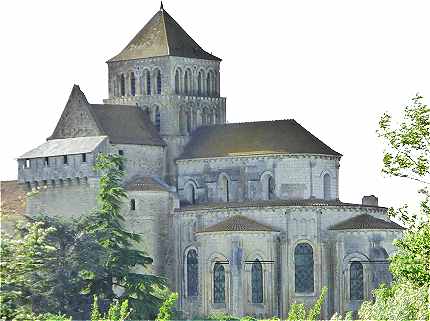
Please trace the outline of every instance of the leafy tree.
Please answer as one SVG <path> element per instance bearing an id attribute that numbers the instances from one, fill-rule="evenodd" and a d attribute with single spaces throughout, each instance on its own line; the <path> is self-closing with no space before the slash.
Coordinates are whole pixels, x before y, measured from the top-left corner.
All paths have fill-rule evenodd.
<path id="1" fill-rule="evenodd" d="M 405 107 L 402 120 L 397 126 L 393 125 L 392 118 L 389 114 L 384 114 L 379 123 L 379 136 L 383 138 L 387 146 L 383 159 L 383 172 L 389 175 L 416 181 L 422 185 L 418 193 L 423 197 L 420 202 L 419 213 L 411 213 L 406 205 L 397 210 L 391 209 L 389 213 L 403 222 L 408 228 L 402 239 L 395 241 L 397 251 L 395 255 L 390 258 L 390 267 L 394 280 L 392 287 L 383 285 L 374 291 L 375 302 L 364 302 L 359 312 L 360 318 L 381 320 L 392 319 L 428 319 L 430 315 L 429 299 L 430 295 L 430 196 L 429 192 L 430 178 L 430 109 L 423 101 L 423 97 L 417 94 L 410 105 Z"/>
<path id="2" fill-rule="evenodd" d="M 91 321 L 125 321 L 129 316 L 131 312 L 128 305 L 128 300 L 118 301 L 114 301 L 110 306 L 107 313 L 103 317 L 99 307 L 97 296 L 94 296 L 93 306 L 91 312 Z"/>
<path id="3" fill-rule="evenodd" d="M 170 294 L 168 298 L 164 301 L 155 320 L 158 321 L 166 321 L 173 320 L 173 317 L 172 317 L 174 313 L 173 309 L 176 303 L 178 298 L 178 294 L 175 292 Z"/>
<path id="4" fill-rule="evenodd" d="M 118 155 L 112 155 L 100 154 L 94 168 L 101 173 L 98 197 L 98 208 L 90 215 L 86 219 L 82 225 L 85 229 L 107 253 L 106 259 L 103 263 L 103 273 L 95 273 L 89 270 L 85 274 L 87 282 L 85 293 L 96 295 L 106 302 L 111 303 L 115 300 L 126 299 L 133 310 L 132 317 L 138 319 L 154 318 L 162 301 L 159 297 L 154 294 L 154 288 L 164 286 L 164 280 L 156 276 L 137 272 L 138 267 L 142 269 L 154 261 L 146 253 L 132 246 L 141 241 L 141 236 L 126 230 L 123 225 L 124 219 L 120 212 L 123 200 L 127 197 L 124 189 L 121 184 L 124 173 L 122 169 L 123 158 Z M 121 289 L 115 293 L 114 288 Z"/>

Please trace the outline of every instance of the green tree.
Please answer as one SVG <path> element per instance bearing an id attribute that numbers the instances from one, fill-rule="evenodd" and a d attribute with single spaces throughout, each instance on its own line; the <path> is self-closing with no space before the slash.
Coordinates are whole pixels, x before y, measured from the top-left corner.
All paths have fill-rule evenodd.
<path id="1" fill-rule="evenodd" d="M 430 319 L 430 307 L 429 303 L 430 291 L 430 197 L 429 192 L 430 178 L 430 109 L 423 101 L 423 97 L 417 94 L 410 105 L 405 107 L 401 122 L 393 125 L 392 117 L 388 114 L 384 114 L 380 120 L 378 133 L 387 146 L 383 159 L 383 172 L 389 175 L 411 180 L 418 182 L 421 186 L 418 192 L 421 196 L 418 213 L 412 213 L 406 205 L 399 209 L 390 209 L 389 213 L 403 222 L 408 228 L 402 239 L 395 241 L 397 251 L 390 259 L 390 270 L 393 275 L 394 282 L 391 288 L 383 285 L 374 291 L 375 302 L 365 302 L 358 313 L 362 319 L 375 319 L 379 320 L 394 319 Z"/>
<path id="2" fill-rule="evenodd" d="M 132 318 L 143 319 L 154 318 L 162 301 L 154 292 L 154 288 L 164 286 L 164 279 L 154 275 L 138 273 L 136 268 L 144 268 L 154 261 L 146 253 L 133 246 L 142 240 L 141 235 L 126 230 L 124 226 L 124 219 L 121 213 L 121 205 L 127 196 L 122 185 L 123 172 L 122 167 L 123 158 L 118 155 L 112 155 L 100 154 L 97 159 L 95 169 L 101 173 L 98 197 L 98 208 L 87 217 L 82 225 L 87 233 L 94 237 L 98 244 L 105 249 L 107 255 L 103 263 L 104 269 L 103 273 L 96 273 L 88 270 L 86 274 L 87 284 L 85 292 L 92 295 L 96 295 L 107 303 L 127 299 L 133 311 Z M 114 287 L 121 289 L 122 294 L 114 293 Z"/>
<path id="3" fill-rule="evenodd" d="M 174 292 L 169 295 L 169 296 L 163 303 L 155 320 L 158 321 L 166 321 L 173 320 L 174 311 L 173 310 L 176 304 L 178 297 L 178 293 Z"/>

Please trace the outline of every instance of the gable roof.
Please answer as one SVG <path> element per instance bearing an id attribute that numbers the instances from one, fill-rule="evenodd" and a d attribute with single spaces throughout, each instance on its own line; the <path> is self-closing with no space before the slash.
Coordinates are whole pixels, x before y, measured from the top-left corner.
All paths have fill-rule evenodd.
<path id="1" fill-rule="evenodd" d="M 198 233 L 221 232 L 221 231 L 236 232 L 248 231 L 269 232 L 278 232 L 269 226 L 259 223 L 253 220 L 241 215 L 235 215 L 221 222 L 206 228 L 201 231 L 197 232 Z"/>
<path id="2" fill-rule="evenodd" d="M 360 229 L 395 229 L 404 230 L 404 228 L 398 224 L 394 222 L 390 221 L 386 221 L 382 219 L 377 218 L 368 214 L 360 214 L 362 215 L 355 216 L 344 221 L 336 224 L 330 227 L 329 226 L 329 230 L 348 230 L 353 229 L 351 230 Z"/>
<path id="3" fill-rule="evenodd" d="M 137 177 L 132 179 L 132 180 L 125 184 L 125 189 L 128 191 L 169 191 L 170 189 L 169 185 L 168 185 L 160 179 L 155 177 L 145 176 L 143 177 Z"/>
<path id="4" fill-rule="evenodd" d="M 45 157 L 59 156 L 64 155 L 71 155 L 75 154 L 88 153 L 93 151 L 108 137 L 104 136 L 97 136 L 93 137 L 81 137 L 58 139 L 49 140 L 43 144 L 33 149 L 17 158 L 20 159 L 25 159 Z"/>
<path id="5" fill-rule="evenodd" d="M 224 124 L 201 127 L 194 131 L 190 140 L 179 159 L 206 158 L 245 155 L 278 154 L 278 153 L 293 154 L 302 153 L 319 154 L 342 156 L 321 141 L 292 119 L 284 120 Z"/>
<path id="6" fill-rule="evenodd" d="M 175 56 L 220 61 L 221 59 L 203 50 L 167 12 L 162 7 L 160 9 L 119 54 L 109 60 L 109 62 L 164 56 Z"/>
<path id="7" fill-rule="evenodd" d="M 137 106 L 102 104 L 90 104 L 81 90 L 78 85 L 74 85 L 68 101 L 63 111 L 60 119 L 52 135 L 47 140 L 61 139 L 86 136 L 108 136 L 111 143 L 116 144 L 127 144 L 164 146 L 166 144 L 149 118 L 149 115 Z M 91 125 L 81 123 L 73 119 L 82 114 L 88 115 L 86 122 Z M 76 127 L 72 132 L 69 127 Z M 70 125 L 70 119 L 73 120 Z"/>
<path id="8" fill-rule="evenodd" d="M 165 144 L 158 132 L 146 113 L 136 106 L 97 104 L 90 104 L 89 108 L 102 132 L 109 137 L 111 143 L 116 144 L 128 144 L 151 145 L 157 145 L 164 146 Z"/>

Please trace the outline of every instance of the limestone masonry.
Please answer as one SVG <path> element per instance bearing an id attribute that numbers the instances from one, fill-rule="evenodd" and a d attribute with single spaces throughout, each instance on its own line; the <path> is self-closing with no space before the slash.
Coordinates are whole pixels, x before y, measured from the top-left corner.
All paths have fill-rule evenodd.
<path id="1" fill-rule="evenodd" d="M 312 303 L 319 295 L 323 287 L 328 287 L 328 294 L 323 306 L 323 318 L 327 318 L 335 312 L 356 311 L 363 300 L 370 299 L 371 292 L 379 283 L 392 281 L 386 258 L 395 250 L 391 242 L 402 235 L 402 227 L 389 220 L 384 207 L 379 207 L 376 196 L 364 196 L 362 204 L 343 203 L 339 199 L 339 163 L 342 155 L 332 149 L 293 120 L 282 120 L 246 123 L 226 123 L 226 98 L 220 96 L 220 59 L 204 51 L 162 7 L 118 55 L 108 61 L 109 95 L 102 105 L 89 103 L 79 86 L 75 85 L 54 131 L 45 143 L 18 158 L 18 180 L 25 190 L 39 190 L 27 202 L 26 214 L 33 215 L 41 213 L 71 217 L 83 215 L 95 207 L 99 175 L 93 168 L 97 155 L 103 152 L 123 155 L 126 160 L 124 185 L 129 196 L 122 209 L 129 229 L 144 234 L 144 244 L 140 244 L 155 260 L 151 272 L 167 277 L 171 290 L 179 292 L 179 309 L 187 317 L 204 316 L 214 312 L 225 312 L 237 315 L 274 316 L 285 318 L 290 304 L 294 302 Z"/>

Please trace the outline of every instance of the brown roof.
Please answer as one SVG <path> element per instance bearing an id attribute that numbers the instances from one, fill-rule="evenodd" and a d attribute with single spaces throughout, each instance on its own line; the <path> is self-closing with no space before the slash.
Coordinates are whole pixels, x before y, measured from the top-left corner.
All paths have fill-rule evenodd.
<path id="1" fill-rule="evenodd" d="M 329 228 L 331 230 L 338 230 L 361 229 L 399 229 L 403 230 L 404 228 L 398 224 L 394 222 L 390 221 L 386 221 L 382 219 L 376 218 L 370 215 L 366 214 L 363 214 L 356 216 L 334 225 Z"/>
<path id="2" fill-rule="evenodd" d="M 248 231 L 277 232 L 279 232 L 269 227 L 271 226 L 264 225 L 241 215 L 237 215 L 226 219 L 226 220 L 211 226 L 200 231 L 198 233 L 220 232 L 223 231 L 235 232 Z"/>
<path id="3" fill-rule="evenodd" d="M 129 182 L 125 185 L 126 190 L 131 191 L 167 191 L 169 190 L 169 186 L 160 179 L 159 178 L 144 176 L 146 177 L 140 177 L 134 178 Z"/>
<path id="4" fill-rule="evenodd" d="M 205 158 L 230 156 L 245 155 L 278 154 L 278 153 L 293 154 L 299 154 L 303 153 L 342 156 L 340 154 L 329 147 L 309 132 L 294 120 L 291 119 L 287 120 L 282 120 L 226 124 L 201 127 L 193 132 L 191 140 L 186 146 L 183 153 L 179 159 Z"/>
<path id="5" fill-rule="evenodd" d="M 167 12 L 161 8 L 120 53 L 108 61 L 109 62 L 164 56 L 176 56 L 220 61 L 221 59 L 203 50 Z"/>
<path id="6" fill-rule="evenodd" d="M 294 207 L 299 206 L 308 206 L 327 207 L 331 206 L 344 207 L 369 208 L 375 209 L 386 210 L 385 207 L 366 205 L 342 202 L 338 200 L 327 200 L 317 199 L 311 198 L 313 199 L 271 200 L 248 201 L 240 202 L 229 202 L 209 203 L 205 203 L 190 205 L 187 203 L 181 203 L 181 208 L 175 211 L 189 211 L 209 209 L 239 208 L 248 207 L 255 207 L 259 208 L 264 207 L 281 207 L 290 206 Z"/>
<path id="7" fill-rule="evenodd" d="M 11 181 L 0 181 L 1 191 L 1 212 L 5 214 L 16 214 L 21 215 L 25 213 L 26 203 L 26 193 L 23 189 L 18 183 L 16 179 Z"/>
<path id="8" fill-rule="evenodd" d="M 109 137 L 110 142 L 114 144 L 128 144 L 155 145 L 164 146 L 165 143 L 146 113 L 136 106 L 99 104 L 89 104 L 88 106 L 100 129 L 105 135 Z"/>

